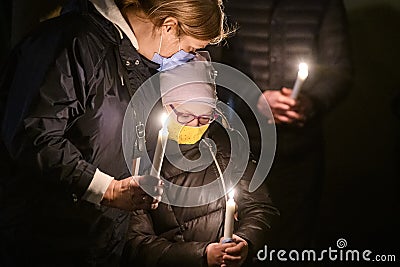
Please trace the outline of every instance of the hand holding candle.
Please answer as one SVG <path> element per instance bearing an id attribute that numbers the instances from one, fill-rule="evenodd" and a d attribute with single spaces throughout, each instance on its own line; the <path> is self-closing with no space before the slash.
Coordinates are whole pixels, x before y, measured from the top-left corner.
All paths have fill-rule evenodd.
<path id="1" fill-rule="evenodd" d="M 292 91 L 291 96 L 292 99 L 296 99 L 300 91 L 302 85 L 305 80 L 308 76 L 308 65 L 305 63 L 300 63 L 299 65 L 299 69 L 297 77 Z"/>
<path id="2" fill-rule="evenodd" d="M 236 210 L 236 204 L 234 200 L 234 191 L 233 188 L 229 194 L 229 198 L 226 203 L 225 219 L 224 230 L 224 237 L 222 243 L 225 243 L 232 242 L 233 233 L 234 227 L 234 217 Z"/>
<path id="3" fill-rule="evenodd" d="M 150 175 L 160 178 L 160 174 L 163 160 L 165 152 L 165 149 L 168 138 L 169 133 L 166 125 L 167 117 L 168 116 L 164 113 L 161 118 L 162 122 L 162 127 L 159 131 L 158 136 L 156 147 L 153 159 L 153 167 L 151 168 Z"/>

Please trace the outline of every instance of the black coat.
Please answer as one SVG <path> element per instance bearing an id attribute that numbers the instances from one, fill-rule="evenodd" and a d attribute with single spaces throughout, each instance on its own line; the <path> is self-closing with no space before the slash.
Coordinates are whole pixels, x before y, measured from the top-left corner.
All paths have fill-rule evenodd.
<path id="1" fill-rule="evenodd" d="M 117 265 L 127 227 L 128 212 L 96 205 L 80 200 L 90 183 L 97 168 L 119 180 L 130 176 L 122 150 L 122 122 L 131 96 L 141 83 L 153 74 L 158 65 L 141 57 L 124 34 L 122 38 L 116 27 L 97 12 L 90 2 L 86 7 L 79 8 L 42 24 L 16 48 L 2 74 L 1 138 L 4 149 L 1 157 L 7 159 L 8 164 L 2 171 L 1 184 L 1 219 L 2 241 L 12 255 L 12 245 L 25 244 L 17 250 L 23 255 L 31 255 L 24 258 L 31 264 L 39 262 L 72 262 L 84 265 L 95 262 L 110 266 Z"/>
<path id="2" fill-rule="evenodd" d="M 128 240 L 125 250 L 125 258 L 123 262 L 128 266 L 156 266 L 160 267 L 169 266 L 206 266 L 205 249 L 209 243 L 218 242 L 223 235 L 223 231 L 225 211 L 225 197 L 205 205 L 194 207 L 177 207 L 160 203 L 158 209 L 147 213 L 139 212 L 132 215 L 128 236 Z M 273 206 L 265 184 L 252 193 L 248 191 L 249 182 L 252 178 L 255 166 L 254 162 L 250 161 L 241 179 L 235 188 L 235 200 L 238 205 L 239 220 L 235 225 L 234 233 L 248 241 L 250 250 L 247 263 L 251 263 L 252 258 L 259 249 L 264 246 L 271 226 L 278 213 Z M 175 167 L 165 158 L 162 170 L 162 176 L 169 181 L 180 186 L 196 187 L 211 183 L 220 176 L 219 175 L 214 162 L 202 171 L 184 171 Z M 231 159 L 229 138 L 219 125 L 212 124 L 205 136 L 211 139 L 216 143 L 218 150 L 216 157 L 222 169 L 226 167 Z M 199 142 L 194 145 L 181 145 L 181 151 L 187 159 L 194 160 L 200 157 Z"/>

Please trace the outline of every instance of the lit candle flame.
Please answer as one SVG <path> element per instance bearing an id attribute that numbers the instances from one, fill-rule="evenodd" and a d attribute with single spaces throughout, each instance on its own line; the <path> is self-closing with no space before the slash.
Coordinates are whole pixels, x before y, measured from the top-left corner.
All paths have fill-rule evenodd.
<path id="1" fill-rule="evenodd" d="M 299 64 L 299 69 L 298 74 L 300 78 L 304 80 L 305 79 L 307 78 L 308 74 L 308 66 L 305 62 Z"/>
<path id="2" fill-rule="evenodd" d="M 165 124 L 168 118 L 168 117 L 167 113 L 163 112 L 161 116 L 161 123 L 164 128 L 164 126 Z"/>
<path id="3" fill-rule="evenodd" d="M 233 199 L 235 194 L 235 190 L 233 188 L 229 193 L 229 199 Z"/>

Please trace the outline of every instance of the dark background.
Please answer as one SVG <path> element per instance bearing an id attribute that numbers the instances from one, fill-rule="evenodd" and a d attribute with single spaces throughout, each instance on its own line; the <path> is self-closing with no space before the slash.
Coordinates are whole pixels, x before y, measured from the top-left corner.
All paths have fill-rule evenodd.
<path id="1" fill-rule="evenodd" d="M 394 254 L 398 263 L 400 259 L 398 240 L 400 223 L 399 216 L 400 143 L 400 50 L 400 0 L 346 0 L 355 73 L 355 82 L 348 96 L 327 118 L 325 127 L 326 133 L 326 143 L 327 173 L 317 231 L 316 245 L 323 249 L 336 248 L 336 240 L 340 238 L 347 239 L 347 249 L 372 250 L 374 254 Z M 35 26 L 39 20 L 49 14 L 52 8 L 62 1 L 37 1 L 19 0 L 9 1 L 1 0 L 0 5 L 1 38 L 0 47 L 0 59 L 2 63 L 11 48 L 24 34 Z M 335 266 L 344 266 L 344 263 L 335 263 Z M 383 262 L 384 266 L 393 264 Z"/>
<path id="2" fill-rule="evenodd" d="M 361 1 L 349 0 L 345 2 L 347 7 L 355 73 L 354 85 L 348 97 L 328 117 L 325 125 L 327 150 L 327 175 L 321 208 L 319 240 L 321 244 L 334 246 L 337 238 L 346 238 L 349 248 L 374 249 L 383 253 L 397 253 L 396 258 L 400 262 L 399 245 L 399 221 L 400 137 L 400 86 L 399 82 L 400 46 L 400 1 Z"/>

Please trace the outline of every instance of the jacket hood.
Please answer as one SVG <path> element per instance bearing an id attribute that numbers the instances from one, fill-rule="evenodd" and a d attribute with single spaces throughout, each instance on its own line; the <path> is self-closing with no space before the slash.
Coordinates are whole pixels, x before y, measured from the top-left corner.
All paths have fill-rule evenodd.
<path id="1" fill-rule="evenodd" d="M 96 9 L 101 15 L 114 24 L 120 33 L 122 39 L 122 32 L 125 33 L 136 50 L 140 49 L 139 48 L 138 42 L 132 30 L 121 13 L 119 9 L 113 0 L 89 0 L 94 5 Z"/>

